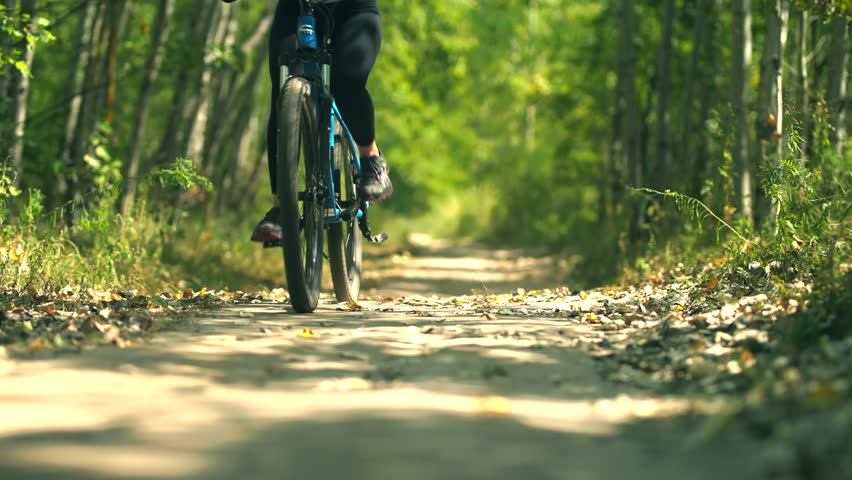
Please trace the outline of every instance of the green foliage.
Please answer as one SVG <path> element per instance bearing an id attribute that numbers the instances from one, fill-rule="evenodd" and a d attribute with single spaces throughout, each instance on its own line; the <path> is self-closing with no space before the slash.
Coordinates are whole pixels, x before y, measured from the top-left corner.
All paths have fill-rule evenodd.
<path id="1" fill-rule="evenodd" d="M 117 185 L 121 180 L 121 176 L 122 160 L 114 157 L 110 151 L 110 138 L 112 134 L 112 129 L 110 125 L 104 122 L 100 122 L 96 130 L 89 140 L 89 145 L 88 152 L 83 155 L 83 161 L 87 168 L 87 174 L 91 178 L 91 182 L 96 188 L 100 189 L 105 188 L 111 185 Z"/>
<path id="2" fill-rule="evenodd" d="M 794 0 L 795 8 L 802 10 L 806 9 L 823 18 L 828 18 L 837 15 L 843 15 L 848 17 L 852 17 L 852 0 Z"/>
<path id="3" fill-rule="evenodd" d="M 718 233 L 720 229 L 724 228 L 731 232 L 744 242 L 744 246 L 748 246 L 751 242 L 736 229 L 723 220 L 706 205 L 701 201 L 690 196 L 669 190 L 662 192 L 648 188 L 634 189 L 637 191 L 672 199 L 680 212 L 686 215 L 693 221 L 698 228 L 698 232 L 701 233 L 705 220 L 711 217 L 718 223 L 717 232 L 717 241 L 719 237 Z"/>
<path id="4" fill-rule="evenodd" d="M 213 184 L 207 178 L 200 174 L 191 159 L 179 158 L 169 166 L 151 171 L 149 175 L 150 181 L 157 181 L 163 187 L 176 187 L 185 190 L 189 190 L 197 186 L 208 192 L 213 191 Z"/>
<path id="5" fill-rule="evenodd" d="M 166 288 L 169 277 L 161 275 L 164 246 L 172 240 L 177 231 L 170 221 L 182 215 L 176 206 L 158 205 L 150 210 L 141 202 L 127 218 L 117 215 L 114 206 L 118 198 L 120 178 L 103 168 L 110 163 L 111 155 L 96 137 L 88 159 L 96 180 L 91 191 L 65 208 L 45 210 L 44 195 L 38 190 L 29 190 L 25 203 L 17 201 L 18 207 L 14 212 L 7 200 L 13 197 L 23 197 L 22 192 L 12 187 L 12 173 L 7 169 L 0 170 L 0 260 L 0 291 L 13 291 L 45 294 L 67 286 L 77 289 L 96 288 L 132 288 L 149 289 Z M 198 186 L 208 189 L 212 188 L 210 182 L 198 173 L 190 160 L 178 159 L 172 164 L 156 171 L 149 179 L 152 186 L 156 182 L 161 195 L 175 188 L 186 190 Z M 67 216 L 75 220 L 69 224 Z"/>
<path id="6" fill-rule="evenodd" d="M 32 26 L 32 19 L 29 14 L 19 14 L 0 4 L 0 47 L 0 65 L 7 64 L 12 66 L 23 75 L 30 76 L 29 68 L 24 58 L 23 49 L 33 49 L 36 45 L 49 43 L 57 38 L 49 30 L 51 23 L 49 19 L 41 17 L 36 19 L 36 24 Z M 0 69 L 0 75 L 5 74 L 5 69 Z"/>

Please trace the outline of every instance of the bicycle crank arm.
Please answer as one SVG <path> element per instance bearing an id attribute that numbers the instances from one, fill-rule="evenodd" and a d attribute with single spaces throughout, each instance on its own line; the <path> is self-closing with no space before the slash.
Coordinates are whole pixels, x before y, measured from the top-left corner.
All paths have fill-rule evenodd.
<path id="1" fill-rule="evenodd" d="M 374 236 L 371 231 L 368 218 L 368 211 L 366 202 L 362 202 L 361 207 L 362 215 L 359 219 L 359 227 L 364 237 L 370 243 L 377 244 L 382 243 L 390 237 L 386 233 L 382 232 Z"/>

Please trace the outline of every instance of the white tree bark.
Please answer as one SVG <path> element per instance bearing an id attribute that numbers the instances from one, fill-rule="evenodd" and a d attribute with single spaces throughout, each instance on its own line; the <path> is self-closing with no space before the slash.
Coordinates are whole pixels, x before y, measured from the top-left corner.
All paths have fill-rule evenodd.
<path id="1" fill-rule="evenodd" d="M 842 155 L 846 138 L 845 113 L 848 76 L 847 64 L 849 57 L 849 29 L 847 20 L 843 15 L 839 15 L 831 21 L 831 37 L 828 56 L 827 87 L 826 99 L 829 108 L 830 122 L 833 128 L 830 139 L 837 155 Z"/>
<path id="2" fill-rule="evenodd" d="M 14 178 L 15 185 L 19 187 L 23 171 L 23 160 L 24 138 L 30 87 L 30 76 L 17 72 L 14 92 L 14 113 L 13 117 L 14 129 L 11 153 L 11 162 L 17 174 Z M 30 16 L 30 29 L 37 29 L 37 0 L 22 0 L 21 7 L 21 13 Z M 28 71 L 32 68 L 35 51 L 35 44 L 25 49 L 24 58 Z"/>
<path id="3" fill-rule="evenodd" d="M 749 158 L 748 109 L 749 99 L 749 81 L 752 52 L 751 17 L 751 0 L 732 0 L 733 13 L 732 40 L 731 104 L 733 116 L 733 128 L 734 142 L 732 154 L 737 174 L 738 205 L 740 214 L 749 221 L 753 220 L 752 188 L 752 170 Z"/>
<path id="4" fill-rule="evenodd" d="M 134 130 L 127 162 L 124 174 L 125 182 L 125 189 L 121 201 L 120 210 L 123 215 L 127 215 L 135 199 L 142 146 L 141 146 L 147 124 L 150 100 L 154 85 L 158 77 L 161 68 L 165 45 L 169 36 L 169 27 L 172 14 L 174 10 L 174 0 L 161 0 L 152 36 L 152 43 L 145 69 L 146 73 L 142 84 L 135 113 Z"/>

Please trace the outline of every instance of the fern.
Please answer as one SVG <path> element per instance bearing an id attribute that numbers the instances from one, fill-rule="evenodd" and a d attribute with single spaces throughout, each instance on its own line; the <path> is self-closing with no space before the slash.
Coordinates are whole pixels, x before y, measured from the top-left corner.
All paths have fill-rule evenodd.
<path id="1" fill-rule="evenodd" d="M 698 199 L 667 189 L 663 192 L 653 189 L 643 187 L 634 190 L 666 198 L 673 199 L 677 208 L 680 212 L 685 214 L 696 223 L 697 227 L 701 230 L 704 222 L 709 216 L 713 218 L 743 241 L 746 247 L 752 243 L 738 231 L 713 212 L 710 208 Z"/>

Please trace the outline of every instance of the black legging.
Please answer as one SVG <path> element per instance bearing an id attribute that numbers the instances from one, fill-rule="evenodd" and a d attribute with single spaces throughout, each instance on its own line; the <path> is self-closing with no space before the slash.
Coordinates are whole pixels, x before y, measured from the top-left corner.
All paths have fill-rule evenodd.
<path id="1" fill-rule="evenodd" d="M 337 4 L 333 4 L 335 25 L 332 38 L 333 58 L 331 90 L 339 109 L 357 144 L 363 146 L 371 145 L 375 139 L 375 114 L 372 100 L 366 88 L 368 77 L 379 52 L 382 34 L 381 20 L 376 0 L 344 0 Z M 282 48 L 292 48 L 296 43 L 296 32 L 299 7 L 299 0 L 279 0 L 269 40 L 269 68 L 272 85 L 271 106 L 267 135 L 269 171 L 272 193 L 277 193 L 277 178 L 276 174 L 277 154 L 276 134 L 278 126 L 276 113 L 280 78 L 278 59 Z M 317 28 L 321 33 L 324 29 L 324 21 L 317 17 Z"/>

